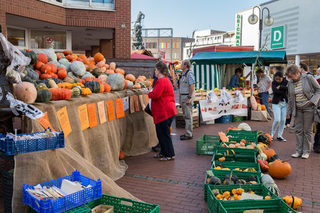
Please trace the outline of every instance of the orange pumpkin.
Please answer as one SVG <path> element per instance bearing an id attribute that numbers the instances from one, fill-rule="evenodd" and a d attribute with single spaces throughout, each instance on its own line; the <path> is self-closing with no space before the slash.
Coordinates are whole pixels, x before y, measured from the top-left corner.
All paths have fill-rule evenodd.
<path id="1" fill-rule="evenodd" d="M 56 73 L 57 71 L 57 69 L 56 65 L 55 65 L 51 63 L 47 63 L 47 65 L 51 67 L 51 73 Z"/>
<path id="2" fill-rule="evenodd" d="M 269 167 L 268 171 L 271 177 L 272 176 L 273 178 L 282 179 L 283 179 L 287 177 L 291 174 L 292 169 L 290 164 L 288 162 L 279 160 L 275 160 L 274 162 L 269 163 Z"/>
<path id="3" fill-rule="evenodd" d="M 138 83 L 136 83 L 133 87 L 133 89 L 141 89 L 141 85 Z"/>
<path id="4" fill-rule="evenodd" d="M 224 142 L 229 142 L 229 138 L 227 137 L 225 133 L 221 132 L 218 132 L 218 134 L 220 138 L 221 141 Z"/>
<path id="5" fill-rule="evenodd" d="M 65 68 L 61 67 L 58 69 L 58 77 L 61 79 L 65 79 L 63 78 L 67 77 L 67 70 L 66 72 Z"/>
<path id="6" fill-rule="evenodd" d="M 104 83 L 104 92 L 110 92 L 111 91 L 111 87 L 108 83 Z"/>
<path id="7" fill-rule="evenodd" d="M 44 63 L 38 60 L 35 65 L 35 68 L 39 70 L 41 70 L 41 69 L 44 64 Z"/>
<path id="8" fill-rule="evenodd" d="M 114 74 L 114 70 L 110 69 L 109 69 L 105 71 L 107 72 L 105 73 L 110 74 Z"/>
<path id="9" fill-rule="evenodd" d="M 115 73 L 118 73 L 124 75 L 125 73 L 125 71 L 124 70 L 120 68 L 116 68 Z"/>
<path id="10" fill-rule="evenodd" d="M 127 74 L 125 78 L 125 79 L 130 81 L 135 82 L 136 79 L 134 75 L 130 74 Z"/>
<path id="11" fill-rule="evenodd" d="M 268 139 L 270 145 L 272 141 L 272 138 L 270 134 L 268 133 L 264 133 L 264 134 Z"/>
<path id="12" fill-rule="evenodd" d="M 261 109 L 262 111 L 266 111 L 266 106 L 265 105 L 261 105 Z"/>
<path id="13" fill-rule="evenodd" d="M 46 64 L 42 66 L 41 69 L 41 73 L 46 74 L 44 73 L 49 74 L 51 73 L 51 66 Z"/>
<path id="14" fill-rule="evenodd" d="M 105 59 L 103 55 L 99 52 L 95 54 L 94 57 L 95 62 L 97 63 L 104 60 Z"/>
<path id="15" fill-rule="evenodd" d="M 263 153 L 267 155 L 267 159 L 270 160 L 270 158 L 276 155 L 276 153 L 273 149 L 269 148 L 262 148 Z"/>
<path id="16" fill-rule="evenodd" d="M 39 53 L 38 56 L 38 60 L 45 64 L 48 62 L 48 58 L 46 54 L 42 53 Z"/>
<path id="17" fill-rule="evenodd" d="M 65 50 L 67 51 L 63 51 L 63 54 L 66 56 L 71 55 L 71 51 L 69 50 Z"/>
<path id="18" fill-rule="evenodd" d="M 124 160 L 125 156 L 125 154 L 121 151 L 120 150 L 119 156 L 119 160 Z"/>
<path id="19" fill-rule="evenodd" d="M 101 81 L 100 83 L 99 81 L 100 87 L 99 93 L 103 93 L 105 89 L 104 90 L 104 85 Z"/>
<path id="20" fill-rule="evenodd" d="M 51 100 L 67 100 L 71 98 L 72 94 L 71 90 L 70 89 L 60 88 L 50 88 L 49 91 L 51 92 L 52 96 Z"/>
<path id="21" fill-rule="evenodd" d="M 126 80 L 124 81 L 125 83 L 123 90 L 126 90 L 128 86 L 128 81 Z"/>
<path id="22" fill-rule="evenodd" d="M 51 76 L 48 74 L 44 73 L 40 75 L 40 79 L 43 80 L 48 78 Z"/>
<path id="23" fill-rule="evenodd" d="M 66 59 L 70 61 L 68 62 L 72 62 L 76 59 L 72 56 L 74 55 L 69 55 L 65 57 L 67 58 Z"/>
<path id="24" fill-rule="evenodd" d="M 112 62 L 110 64 L 110 69 L 114 71 L 116 70 L 116 63 Z"/>

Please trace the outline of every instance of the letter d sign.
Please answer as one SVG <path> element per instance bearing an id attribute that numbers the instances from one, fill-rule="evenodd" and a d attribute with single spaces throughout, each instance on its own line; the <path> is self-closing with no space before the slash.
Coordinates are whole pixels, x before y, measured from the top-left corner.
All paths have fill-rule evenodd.
<path id="1" fill-rule="evenodd" d="M 284 35 L 285 37 L 284 30 L 284 26 L 278 26 L 280 27 L 275 27 L 271 29 L 271 49 L 279 49 L 284 48 Z"/>
<path id="2" fill-rule="evenodd" d="M 274 31 L 274 36 L 273 37 L 275 42 L 277 42 L 281 40 L 282 36 L 282 35 L 281 31 L 277 30 L 278 31 Z"/>

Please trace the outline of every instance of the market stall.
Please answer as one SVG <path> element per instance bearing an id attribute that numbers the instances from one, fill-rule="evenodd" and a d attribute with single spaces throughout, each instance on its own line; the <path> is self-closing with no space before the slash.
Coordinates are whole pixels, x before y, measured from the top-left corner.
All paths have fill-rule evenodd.
<path id="1" fill-rule="evenodd" d="M 219 100 L 221 100 L 221 89 L 226 88 L 231 77 L 234 73 L 234 70 L 238 67 L 245 65 L 249 72 L 251 72 L 251 66 L 256 63 L 256 66 L 267 66 L 273 63 L 286 63 L 286 55 L 285 51 L 250 51 L 248 52 L 205 52 L 197 53 L 191 60 L 195 76 L 196 86 L 196 101 L 199 101 L 202 115 L 205 121 L 207 121 L 227 115 L 244 116 L 248 116 L 248 104 L 247 99 L 253 93 L 252 88 L 252 76 L 251 78 L 251 82 L 244 79 L 241 87 L 230 90 L 225 89 L 223 90 L 225 95 L 229 96 L 229 100 L 224 103 L 208 103 L 207 98 L 207 93 L 211 91 L 216 95 Z M 238 101 L 234 101 L 236 97 Z"/>
<path id="2" fill-rule="evenodd" d="M 8 175 L 7 190 L 4 196 L 7 203 L 5 207 L 9 209 L 12 190 L 12 212 L 24 212 L 28 205 L 27 198 L 31 192 L 22 191 L 25 183 L 30 186 L 70 175 L 78 175 L 77 169 L 86 178 L 101 181 L 102 193 L 115 196 L 137 199 L 114 182 L 125 174 L 127 166 L 123 160 L 124 155 L 131 156 L 142 154 L 150 151 L 151 147 L 158 143 L 152 117 L 145 113 L 143 109 L 149 101 L 142 88 L 150 87 L 152 83 L 143 76 L 126 75 L 124 70 L 116 67 L 115 63 L 107 64 L 103 55 L 99 53 L 90 58 L 67 51 L 56 53 L 51 49 L 47 50 L 23 51 L 22 53 L 13 46 L 0 34 L 1 38 L 4 55 L 11 60 L 11 65 L 7 67 L 1 66 L 1 74 L 5 74 L 5 79 L 11 86 L 6 88 L 4 96 L 7 100 L 1 102 L 1 112 L 5 109 L 13 110 L 12 116 L 22 117 L 22 134 L 4 132 L 0 142 L 1 156 L 10 155 L 12 159 L 1 161 L 1 173 Z M 60 206 L 60 210 L 69 210 L 70 201 Z M 59 134 L 59 139 L 54 140 L 54 136 Z M 8 165 L 8 162 L 14 159 L 14 163 Z M 86 196 L 82 200 L 83 205 L 86 200 Z M 13 190 L 8 186 L 13 184 Z M 77 206 L 73 204 L 73 208 Z"/>

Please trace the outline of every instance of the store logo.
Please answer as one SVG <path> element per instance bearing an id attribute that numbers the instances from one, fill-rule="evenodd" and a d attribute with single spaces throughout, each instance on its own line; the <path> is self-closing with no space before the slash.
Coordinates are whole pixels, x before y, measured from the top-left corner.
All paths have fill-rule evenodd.
<path id="1" fill-rule="evenodd" d="M 280 49 L 285 47 L 284 42 L 285 38 L 284 40 L 285 33 L 284 30 L 284 26 L 278 26 L 280 27 L 275 27 L 271 29 L 271 49 Z"/>
<path id="2" fill-rule="evenodd" d="M 236 38 L 236 46 L 241 46 L 241 38 L 242 28 L 241 30 L 242 26 L 242 16 L 239 14 L 237 14 L 236 17 L 236 27 L 235 25 L 236 31 L 235 29 L 236 36 L 235 34 Z"/>

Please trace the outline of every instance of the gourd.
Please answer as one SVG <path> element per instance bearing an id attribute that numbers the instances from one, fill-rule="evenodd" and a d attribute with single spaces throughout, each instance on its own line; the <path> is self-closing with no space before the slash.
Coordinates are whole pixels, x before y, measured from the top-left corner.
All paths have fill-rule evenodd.
<path id="1" fill-rule="evenodd" d="M 59 60 L 59 63 L 65 67 L 67 71 L 71 71 L 70 70 L 71 63 L 65 58 L 63 58 Z"/>
<path id="2" fill-rule="evenodd" d="M 269 160 L 270 158 L 276 155 L 276 153 L 273 149 L 269 148 L 262 148 L 263 153 L 267 155 L 267 159 Z"/>
<path id="3" fill-rule="evenodd" d="M 135 82 L 136 80 L 135 76 L 131 74 L 127 74 L 125 78 L 127 80 L 132 81 L 130 82 Z"/>
<path id="4" fill-rule="evenodd" d="M 114 71 L 116 70 L 116 63 L 115 62 L 111 62 L 110 65 L 110 69 Z"/>
<path id="5" fill-rule="evenodd" d="M 51 67 L 51 71 L 52 73 L 56 73 L 57 71 L 57 66 L 55 64 L 51 63 L 47 63 L 47 65 Z"/>
<path id="6" fill-rule="evenodd" d="M 38 80 L 39 78 L 39 77 L 38 73 L 33 70 L 32 66 L 27 66 L 25 69 L 27 76 L 34 80 Z"/>
<path id="7" fill-rule="evenodd" d="M 270 175 L 266 174 L 262 174 L 261 177 L 261 181 L 269 190 L 275 194 L 275 195 L 280 196 L 280 190 L 279 190 L 277 185 L 275 183 L 273 179 Z"/>
<path id="8" fill-rule="evenodd" d="M 63 52 L 63 53 L 65 56 L 70 55 L 72 54 L 70 50 L 66 50 L 64 51 Z"/>
<path id="9" fill-rule="evenodd" d="M 88 88 L 81 88 L 81 95 L 88 95 L 92 94 L 92 91 Z"/>
<path id="10" fill-rule="evenodd" d="M 50 74 L 52 69 L 50 65 L 44 64 L 41 68 L 41 73 L 46 74 Z"/>
<path id="11" fill-rule="evenodd" d="M 29 104 L 30 104 L 34 103 L 37 97 L 37 91 L 34 85 L 34 84 L 27 82 L 20 82 L 14 86 L 14 94 L 17 99 Z"/>
<path id="12" fill-rule="evenodd" d="M 30 52 L 26 52 L 23 54 L 31 59 L 30 64 L 33 65 L 37 62 L 38 58 L 36 53 L 33 51 L 28 51 Z"/>
<path id="13" fill-rule="evenodd" d="M 39 70 L 41 70 L 41 69 L 44 64 L 44 63 L 38 60 L 35 65 L 35 68 Z"/>
<path id="14" fill-rule="evenodd" d="M 99 93 L 100 89 L 100 85 L 99 82 L 95 81 L 89 81 L 85 83 L 85 87 L 89 88 L 93 93 Z"/>
<path id="15" fill-rule="evenodd" d="M 75 86 L 71 89 L 72 97 L 79 97 L 81 94 L 81 87 L 79 86 Z"/>
<path id="16" fill-rule="evenodd" d="M 77 75 L 78 76 L 83 76 L 86 72 L 86 68 L 84 64 L 82 62 L 78 61 L 74 61 L 73 63 L 72 61 L 70 68 L 73 74 Z"/>
<path id="17" fill-rule="evenodd" d="M 104 74 L 103 74 L 98 77 L 102 83 L 106 83 L 107 81 L 108 76 Z"/>
<path id="18" fill-rule="evenodd" d="M 38 90 L 42 90 L 46 89 L 47 90 L 48 89 L 45 83 L 39 83 L 36 87 L 37 90 L 40 91 Z"/>
<path id="19" fill-rule="evenodd" d="M 97 82 L 100 84 L 100 88 L 99 93 L 103 93 L 104 91 L 104 84 L 101 82 Z"/>
<path id="20" fill-rule="evenodd" d="M 106 73 L 110 75 L 110 74 L 114 74 L 114 70 L 110 69 L 106 70 Z"/>
<path id="21" fill-rule="evenodd" d="M 221 141 L 224 142 L 229 142 L 229 138 L 227 137 L 225 133 L 221 132 L 218 132 L 218 134 L 220 138 Z"/>
<path id="22" fill-rule="evenodd" d="M 48 79 L 48 83 L 51 89 L 52 88 L 58 88 L 58 86 L 54 80 L 52 79 Z"/>
<path id="23" fill-rule="evenodd" d="M 118 73 L 124 75 L 125 73 L 125 71 L 124 70 L 120 68 L 116 68 L 115 73 Z"/>
<path id="24" fill-rule="evenodd" d="M 96 77 L 98 78 L 101 74 L 102 72 L 97 68 L 96 68 L 92 70 L 91 74 Z"/>
<path id="25" fill-rule="evenodd" d="M 48 59 L 47 55 L 43 53 L 39 53 L 38 56 L 38 60 L 45 64 L 48 63 Z"/>
<path id="26" fill-rule="evenodd" d="M 38 90 L 37 93 L 37 97 L 36 102 L 40 102 L 45 103 L 49 102 L 51 100 L 52 96 L 51 92 L 47 89 L 40 89 L 42 90 Z"/>
<path id="27" fill-rule="evenodd" d="M 133 85 L 132 89 L 141 89 L 141 84 L 137 83 Z"/>
<path id="28" fill-rule="evenodd" d="M 246 123 L 242 123 L 238 125 L 238 129 L 240 130 L 251 131 L 251 127 Z"/>
<path id="29" fill-rule="evenodd" d="M 266 106 L 265 105 L 261 105 L 261 111 L 266 111 Z"/>
<path id="30" fill-rule="evenodd" d="M 75 79 L 73 77 L 69 76 L 67 76 L 66 78 L 65 76 L 64 82 L 73 83 L 75 82 Z"/>
<path id="31" fill-rule="evenodd" d="M 270 175 L 274 178 L 283 179 L 287 177 L 291 174 L 292 169 L 290 164 L 288 162 L 279 160 L 275 160 L 274 162 L 269 163 L 269 170 L 268 170 Z"/>
<path id="32" fill-rule="evenodd" d="M 99 52 L 95 54 L 94 57 L 95 62 L 97 63 L 104 60 L 105 59 L 103 55 Z"/>
<path id="33" fill-rule="evenodd" d="M 269 167 L 267 162 L 266 161 L 261 159 L 257 159 L 257 161 L 259 164 L 262 171 L 264 172 L 268 171 Z"/>
<path id="34" fill-rule="evenodd" d="M 82 77 L 82 79 L 86 80 L 84 79 L 88 78 L 94 78 L 94 77 L 90 72 L 86 72 Z"/>
<path id="35" fill-rule="evenodd" d="M 290 206 L 295 210 L 299 208 L 302 205 L 303 201 L 302 199 L 291 195 L 292 196 L 286 196 L 282 198 L 285 203 Z"/>
<path id="36" fill-rule="evenodd" d="M 61 67 L 59 68 L 58 69 L 58 77 L 61 79 L 63 79 L 67 77 L 67 72 L 65 68 Z"/>
<path id="37" fill-rule="evenodd" d="M 119 156 L 119 160 L 124 160 L 125 156 L 125 154 L 121 151 L 120 150 Z"/>
<path id="38" fill-rule="evenodd" d="M 52 100 L 67 100 L 71 98 L 72 94 L 70 89 L 58 88 L 50 88 L 49 91 L 51 92 L 52 96 Z"/>
<path id="39" fill-rule="evenodd" d="M 105 63 L 105 61 L 103 60 L 101 61 L 96 64 L 96 67 L 100 68 L 104 67 Z"/>
<path id="40" fill-rule="evenodd" d="M 114 74 L 109 75 L 107 79 L 107 83 L 110 85 L 112 90 L 115 91 L 123 90 L 123 89 L 125 86 L 125 81 L 121 74 L 116 73 Z"/>
<path id="41" fill-rule="evenodd" d="M 133 82 L 127 80 L 127 89 L 132 89 L 134 84 L 133 83 Z"/>
<path id="42" fill-rule="evenodd" d="M 104 92 L 110 92 L 111 91 L 111 87 L 108 83 L 104 83 Z"/>
<path id="43" fill-rule="evenodd" d="M 59 88 L 63 88 L 70 89 L 74 86 L 73 83 L 65 82 L 61 83 L 59 83 L 58 86 Z"/>

